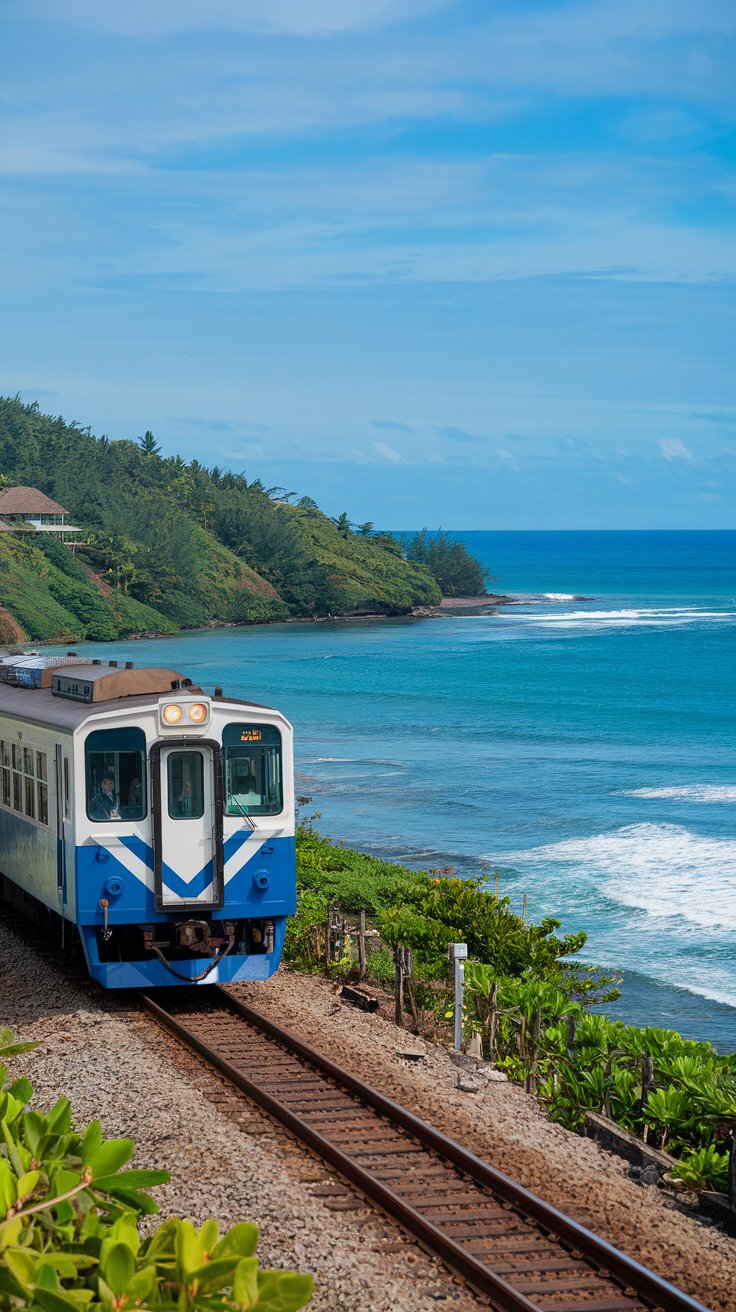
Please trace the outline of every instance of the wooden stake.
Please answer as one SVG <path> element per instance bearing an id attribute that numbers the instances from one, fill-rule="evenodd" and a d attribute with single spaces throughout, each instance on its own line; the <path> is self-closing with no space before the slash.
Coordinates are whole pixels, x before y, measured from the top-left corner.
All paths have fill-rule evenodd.
<path id="1" fill-rule="evenodd" d="M 332 959 L 332 936 L 333 906 L 328 906 L 325 931 L 325 962 L 326 966 L 330 966 Z"/>
<path id="2" fill-rule="evenodd" d="M 399 1027 L 403 1026 L 403 992 L 404 970 L 404 956 L 402 947 L 396 947 L 394 951 L 395 971 L 395 1022 Z"/>
<path id="3" fill-rule="evenodd" d="M 405 949 L 406 986 L 415 1034 L 419 1034 L 419 1020 L 414 991 L 413 982 L 413 954 L 410 949 Z"/>
<path id="4" fill-rule="evenodd" d="M 364 909 L 360 911 L 359 919 L 358 938 L 359 970 L 359 980 L 364 980 L 366 976 L 367 972 L 366 937 L 366 914 Z"/>

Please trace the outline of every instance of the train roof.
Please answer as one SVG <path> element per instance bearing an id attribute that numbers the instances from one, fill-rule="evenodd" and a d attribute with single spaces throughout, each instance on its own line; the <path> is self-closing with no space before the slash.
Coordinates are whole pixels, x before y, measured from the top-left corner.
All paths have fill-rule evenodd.
<path id="1" fill-rule="evenodd" d="M 49 688 L 38 689 L 17 687 L 0 683 L 0 714 L 23 721 L 36 723 L 67 732 L 72 732 L 87 719 L 106 712 L 123 708 L 132 710 L 149 709 L 157 705 L 161 694 L 151 692 L 125 695 L 94 702 L 75 700 L 57 695 Z M 215 703 L 250 707 L 273 712 L 274 708 L 245 700 L 218 695 L 211 699 Z M 192 688 L 173 690 L 169 687 L 165 690 L 171 696 L 196 694 L 199 690 Z M 75 674 L 81 667 L 74 667 L 71 673 Z M 103 672 L 110 673 L 109 667 L 102 667 Z"/>
<path id="2" fill-rule="evenodd" d="M 143 695 L 155 694 L 164 695 L 186 691 L 202 693 L 201 689 L 193 685 L 192 681 L 174 670 L 157 667 L 135 667 L 131 661 L 121 668 L 116 661 L 105 664 L 96 662 L 87 664 L 61 667 L 54 670 L 51 682 L 52 694 L 92 704 Z"/>

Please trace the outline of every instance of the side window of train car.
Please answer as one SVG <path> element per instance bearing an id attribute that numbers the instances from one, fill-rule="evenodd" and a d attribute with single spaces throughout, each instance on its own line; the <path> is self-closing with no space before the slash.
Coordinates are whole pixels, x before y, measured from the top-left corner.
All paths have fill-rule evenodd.
<path id="1" fill-rule="evenodd" d="M 24 798 L 24 812 L 27 817 L 34 819 L 36 814 L 36 790 L 34 752 L 32 748 L 23 747 Z"/>
<path id="2" fill-rule="evenodd" d="M 48 762 L 47 753 L 21 744 L 12 744 L 0 739 L 0 803 L 45 826 L 49 824 L 48 795 Z"/>
<path id="3" fill-rule="evenodd" d="M 39 751 L 35 751 L 36 767 L 37 816 L 40 823 L 48 826 L 49 820 L 48 795 L 48 768 L 47 753 Z"/>
<path id="4" fill-rule="evenodd" d="M 146 765 L 146 746 L 145 735 L 142 729 L 132 727 L 92 731 L 87 737 L 85 744 L 86 805 L 88 819 L 99 822 L 137 821 L 145 818 L 147 811 Z"/>
<path id="5" fill-rule="evenodd" d="M 11 807 L 11 775 L 10 764 L 11 760 L 10 751 L 10 743 L 4 740 L 0 740 L 0 800 L 3 806 Z"/>
<path id="6" fill-rule="evenodd" d="M 23 759 L 21 744 L 12 743 L 11 748 L 12 772 L 12 805 L 14 810 L 23 813 L 23 775 L 22 771 Z"/>
<path id="7" fill-rule="evenodd" d="M 227 815 L 278 815 L 283 808 L 282 763 L 281 734 L 274 725 L 230 724 L 223 730 L 223 747 L 225 778 L 225 809 Z"/>

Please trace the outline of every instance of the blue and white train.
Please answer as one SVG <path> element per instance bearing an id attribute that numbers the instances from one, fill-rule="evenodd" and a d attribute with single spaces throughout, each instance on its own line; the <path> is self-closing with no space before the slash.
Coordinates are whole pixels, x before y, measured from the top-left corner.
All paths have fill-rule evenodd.
<path id="1" fill-rule="evenodd" d="M 219 688 L 211 698 L 176 671 L 101 663 L 52 663 L 36 662 L 35 688 L 0 682 L 0 878 L 5 899 L 50 921 L 67 940 L 78 932 L 91 976 L 105 988 L 146 987 L 268 978 L 280 961 L 287 918 L 296 909 L 292 728 L 274 709 L 223 697 Z"/>

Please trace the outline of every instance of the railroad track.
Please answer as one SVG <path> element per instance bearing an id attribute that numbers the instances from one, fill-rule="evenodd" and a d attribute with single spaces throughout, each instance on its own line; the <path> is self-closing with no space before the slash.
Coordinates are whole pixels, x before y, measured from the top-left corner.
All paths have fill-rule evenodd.
<path id="1" fill-rule="evenodd" d="M 341 1068 L 306 1043 L 216 986 L 206 991 L 168 990 L 165 1002 L 142 994 L 146 1008 L 162 1026 L 182 1040 L 384 1211 L 501 1312 L 708 1312 L 702 1305 L 549 1205 L 408 1111 Z"/>

